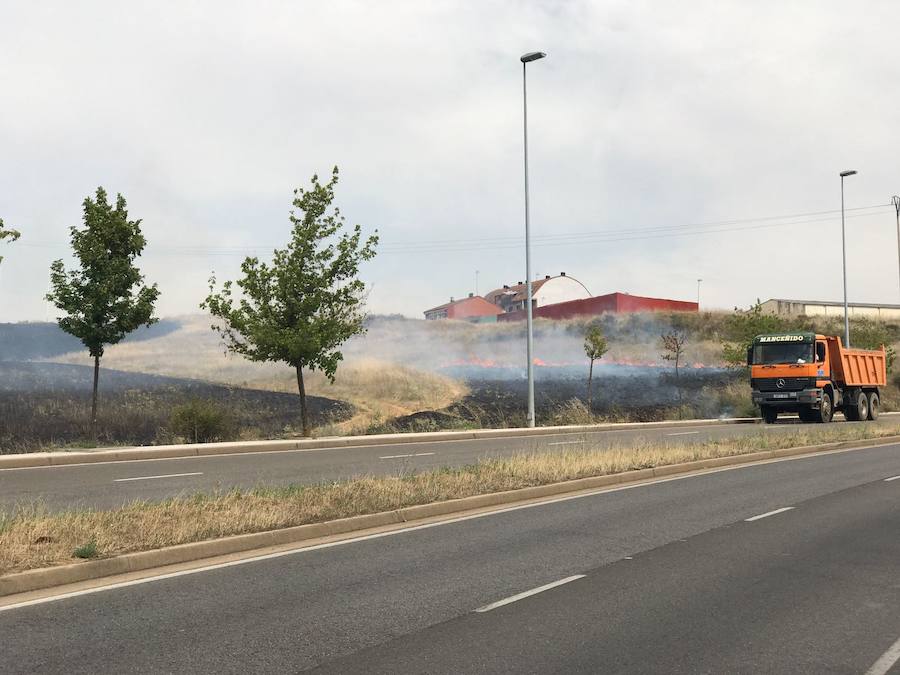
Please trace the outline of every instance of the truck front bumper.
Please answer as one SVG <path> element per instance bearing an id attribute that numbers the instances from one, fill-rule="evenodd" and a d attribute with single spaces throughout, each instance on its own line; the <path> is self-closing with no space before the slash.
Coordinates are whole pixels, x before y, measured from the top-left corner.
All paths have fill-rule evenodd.
<path id="1" fill-rule="evenodd" d="M 756 405 L 765 406 L 785 411 L 796 410 L 801 407 L 807 407 L 818 408 L 822 399 L 822 389 L 814 388 L 799 391 L 783 392 L 778 391 L 772 392 L 752 391 L 752 402 Z"/>

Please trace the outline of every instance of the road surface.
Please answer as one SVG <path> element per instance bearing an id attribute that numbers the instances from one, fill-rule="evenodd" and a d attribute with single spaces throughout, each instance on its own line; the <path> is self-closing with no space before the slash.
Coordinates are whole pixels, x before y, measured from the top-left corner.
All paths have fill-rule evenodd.
<path id="1" fill-rule="evenodd" d="M 213 673 L 290 672 L 315 668 L 337 673 L 581 672 L 628 673 L 867 673 L 883 674 L 900 654 L 900 477 L 900 444 L 748 466 L 612 490 L 310 549 L 29 605 L 0 609 L 0 672 L 82 673 L 175 672 Z"/>
<path id="2" fill-rule="evenodd" d="M 390 475 L 443 466 L 459 467 L 491 456 L 504 456 L 530 451 L 552 452 L 585 447 L 599 448 L 645 442 L 675 444 L 692 443 L 764 433 L 778 434 L 798 430 L 798 424 L 785 420 L 775 425 L 749 424 L 662 427 L 625 430 L 604 430 L 591 433 L 396 444 L 373 447 L 337 448 L 306 451 L 287 451 L 46 467 L 0 470 L 0 509 L 10 510 L 18 503 L 40 502 L 53 510 L 69 508 L 114 508 L 134 500 L 156 500 L 235 487 L 280 486 L 296 483 L 307 484 L 345 479 L 362 475 Z M 879 419 L 879 424 L 897 424 L 897 416 Z"/>

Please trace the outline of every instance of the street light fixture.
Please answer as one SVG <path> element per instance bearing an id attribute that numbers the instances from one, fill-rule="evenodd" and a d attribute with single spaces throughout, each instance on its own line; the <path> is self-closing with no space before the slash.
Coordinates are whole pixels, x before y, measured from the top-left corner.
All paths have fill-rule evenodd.
<path id="1" fill-rule="evenodd" d="M 526 296 L 527 346 L 527 366 L 528 402 L 527 427 L 535 427 L 534 378 L 533 363 L 533 334 L 532 285 L 530 243 L 529 183 L 528 174 L 528 138 L 527 103 L 526 66 L 530 62 L 544 58 L 546 54 L 542 52 L 529 52 L 520 57 L 523 67 L 523 118 L 524 140 L 524 175 L 525 197 L 525 233 L 526 255 Z"/>
<path id="2" fill-rule="evenodd" d="M 848 170 L 840 173 L 841 181 L 841 206 L 842 228 L 843 275 L 844 305 L 844 318 L 845 330 L 844 341 L 846 347 L 850 347 L 847 286 L 846 253 L 845 220 L 844 195 L 844 178 L 857 174 L 857 170 Z"/>

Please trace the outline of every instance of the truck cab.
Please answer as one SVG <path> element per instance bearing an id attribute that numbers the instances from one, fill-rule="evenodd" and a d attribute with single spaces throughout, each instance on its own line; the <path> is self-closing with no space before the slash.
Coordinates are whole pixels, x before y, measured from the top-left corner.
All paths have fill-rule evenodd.
<path id="1" fill-rule="evenodd" d="M 835 410 L 841 410 L 848 420 L 876 419 L 880 405 L 878 386 L 885 385 L 886 379 L 884 346 L 879 350 L 845 349 L 839 337 L 799 332 L 792 333 L 757 335 L 748 349 L 747 362 L 751 372 L 752 401 L 759 406 L 763 419 L 770 423 L 775 421 L 780 413 L 797 413 L 803 422 L 830 422 Z"/>

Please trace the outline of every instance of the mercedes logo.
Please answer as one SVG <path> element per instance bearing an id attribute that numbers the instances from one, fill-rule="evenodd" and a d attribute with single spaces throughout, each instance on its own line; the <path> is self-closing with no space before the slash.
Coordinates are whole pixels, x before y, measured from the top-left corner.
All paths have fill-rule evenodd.
<path id="1" fill-rule="evenodd" d="M 776 382 L 776 387 L 780 389 L 784 388 L 785 384 L 785 380 L 783 378 L 779 378 Z"/>

